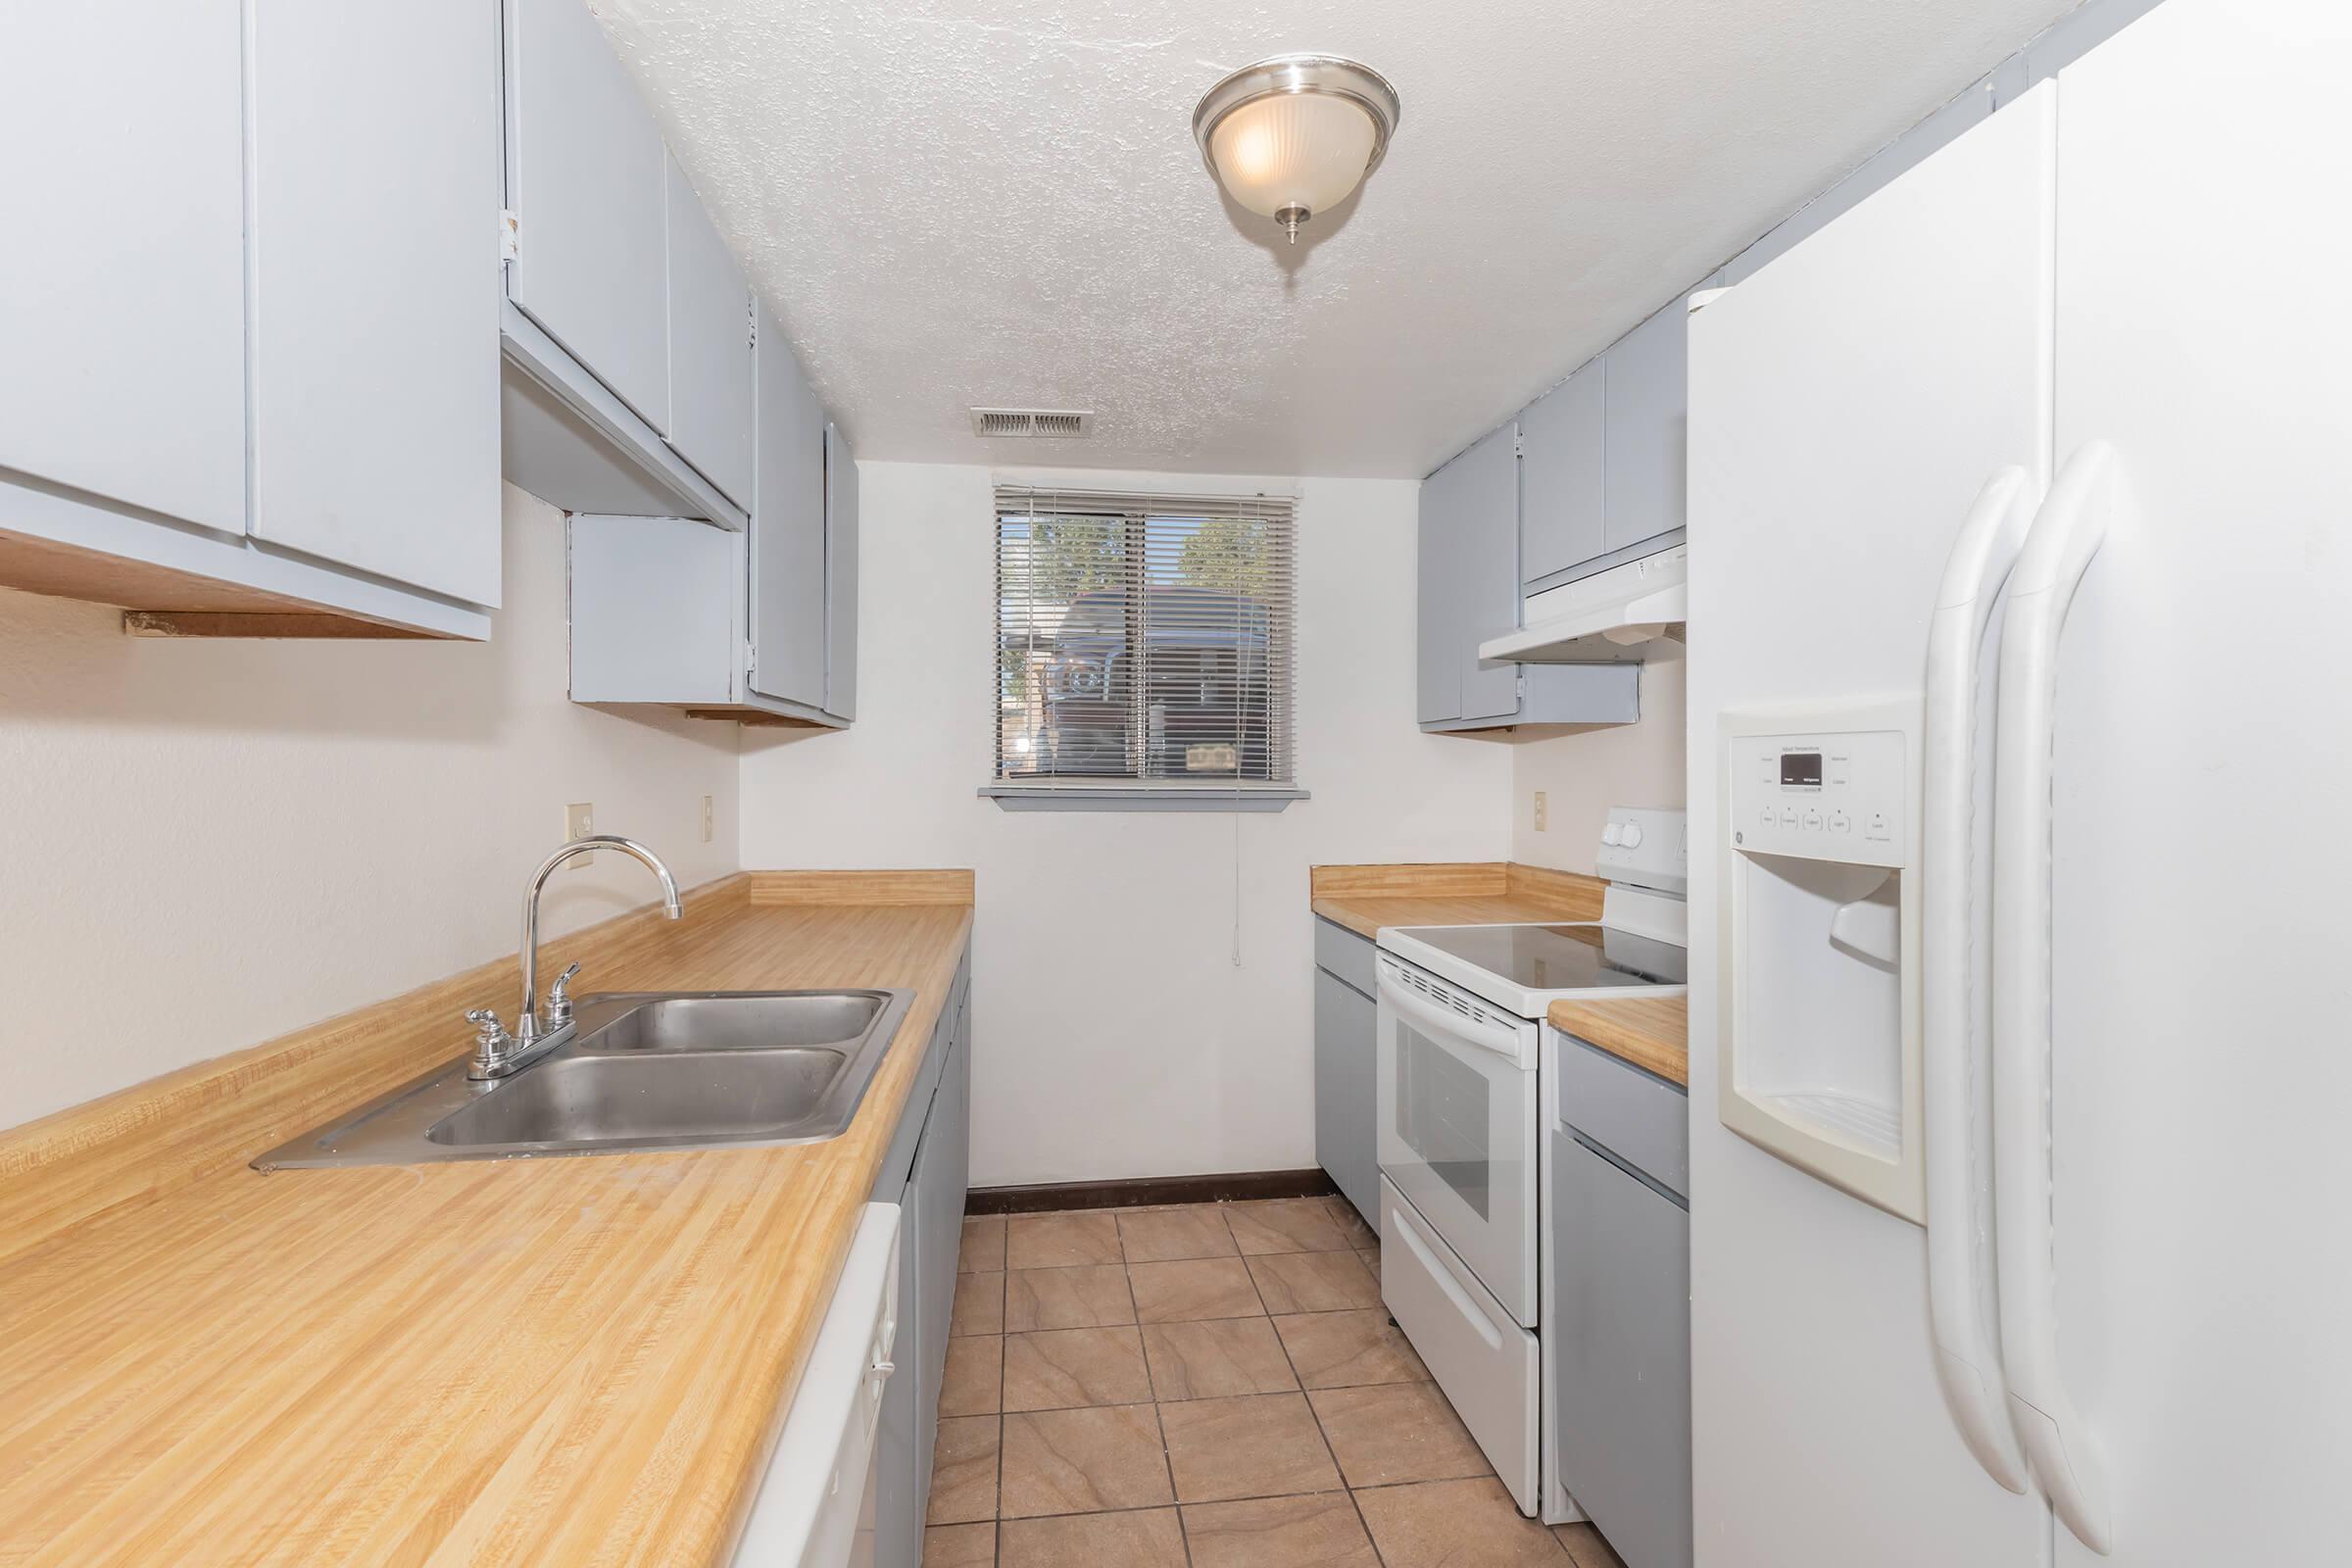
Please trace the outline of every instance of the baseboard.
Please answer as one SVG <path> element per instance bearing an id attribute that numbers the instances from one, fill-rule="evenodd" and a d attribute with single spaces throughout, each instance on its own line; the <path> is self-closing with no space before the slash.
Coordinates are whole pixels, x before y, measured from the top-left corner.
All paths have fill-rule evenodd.
<path id="1" fill-rule="evenodd" d="M 1320 1168 L 1149 1178 L 1104 1182 L 1057 1183 L 970 1189 L 964 1208 L 968 1215 L 1004 1214 L 1325 1196 L 1338 1192 L 1328 1174 Z"/>

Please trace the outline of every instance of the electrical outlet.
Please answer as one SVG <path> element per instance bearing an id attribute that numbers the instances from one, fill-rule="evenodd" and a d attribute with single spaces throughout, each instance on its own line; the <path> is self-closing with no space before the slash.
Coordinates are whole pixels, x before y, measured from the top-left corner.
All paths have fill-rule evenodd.
<path id="1" fill-rule="evenodd" d="M 566 842 L 575 841 L 590 836 L 594 833 L 592 803 L 574 803 L 566 806 L 564 830 Z M 594 853 L 587 853 L 575 857 L 566 863 L 575 868 L 587 868 L 595 858 Z"/>
<path id="2" fill-rule="evenodd" d="M 1536 791 L 1533 798 L 1533 823 L 1535 831 L 1547 831 L 1547 794 L 1544 791 Z"/>
<path id="3" fill-rule="evenodd" d="M 713 797 L 707 794 L 701 797 L 701 842 L 710 843 L 714 839 L 714 817 Z"/>

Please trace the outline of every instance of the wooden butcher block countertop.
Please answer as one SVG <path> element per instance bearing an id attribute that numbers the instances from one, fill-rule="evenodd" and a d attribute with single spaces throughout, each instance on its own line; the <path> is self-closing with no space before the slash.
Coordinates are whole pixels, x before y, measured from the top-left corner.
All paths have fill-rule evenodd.
<path id="1" fill-rule="evenodd" d="M 196 1066 L 0 1136 L 0 1564 L 719 1564 L 729 1555 L 971 929 L 971 873 L 759 873 L 738 875 L 690 894 L 680 923 L 639 912 L 547 945 L 543 974 L 582 959 L 582 990 L 908 987 L 917 993 L 849 1132 L 825 1145 L 255 1173 L 249 1158 L 464 1052 L 466 1005 L 514 1006 L 511 957 L 270 1045 Z"/>
<path id="2" fill-rule="evenodd" d="M 1688 999 L 1681 995 L 1663 998 L 1638 996 L 1553 1001 L 1548 1010 L 1548 1021 L 1556 1027 L 1650 1072 L 1688 1088 Z"/>
<path id="3" fill-rule="evenodd" d="M 1598 920 L 1604 884 L 1594 878 L 1511 862 L 1436 862 L 1388 865 L 1329 865 L 1310 868 L 1311 911 L 1372 941 L 1383 927 Z"/>

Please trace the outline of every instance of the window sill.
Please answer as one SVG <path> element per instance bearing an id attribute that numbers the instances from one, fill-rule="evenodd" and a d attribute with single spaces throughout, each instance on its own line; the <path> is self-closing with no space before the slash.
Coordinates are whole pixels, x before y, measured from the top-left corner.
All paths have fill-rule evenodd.
<path id="1" fill-rule="evenodd" d="M 1238 790 L 1205 786 L 1160 787 L 1113 784 L 1101 786 L 1046 785 L 996 783 L 980 787 L 977 794 L 995 800 L 1004 810 L 1272 812 L 1281 811 L 1294 802 L 1312 798 L 1307 790 L 1292 787 L 1251 786 Z"/>

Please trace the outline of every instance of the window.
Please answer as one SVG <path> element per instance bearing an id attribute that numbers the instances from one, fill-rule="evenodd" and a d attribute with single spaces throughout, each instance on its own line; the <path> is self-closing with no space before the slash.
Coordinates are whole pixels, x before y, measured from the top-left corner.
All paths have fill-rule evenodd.
<path id="1" fill-rule="evenodd" d="M 1289 497 L 1133 495 L 1004 485 L 996 490 L 996 768 L 986 793 L 1014 808 L 1275 809 L 1305 793 L 1296 788 L 1293 740 L 1294 503 Z"/>

